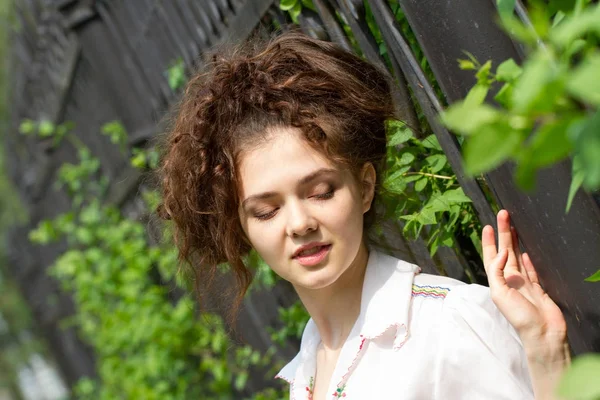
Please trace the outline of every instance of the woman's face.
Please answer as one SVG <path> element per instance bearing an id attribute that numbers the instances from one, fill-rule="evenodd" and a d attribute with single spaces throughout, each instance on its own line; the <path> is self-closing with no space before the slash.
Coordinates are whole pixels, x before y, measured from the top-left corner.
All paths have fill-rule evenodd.
<path id="1" fill-rule="evenodd" d="M 297 287 L 319 289 L 332 285 L 353 263 L 362 247 L 363 229 L 363 215 L 371 206 L 376 172 L 369 163 L 362 169 L 358 181 L 348 169 L 341 169 L 305 142 L 297 129 L 276 128 L 272 131 L 268 141 L 257 147 L 243 153 L 239 161 L 239 170 L 241 179 L 239 216 L 244 230 L 251 243 L 263 259 L 277 274 Z"/>

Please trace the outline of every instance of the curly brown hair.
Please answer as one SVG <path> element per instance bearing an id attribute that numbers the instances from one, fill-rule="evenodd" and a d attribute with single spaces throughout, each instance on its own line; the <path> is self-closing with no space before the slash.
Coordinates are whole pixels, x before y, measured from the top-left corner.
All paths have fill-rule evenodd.
<path id="1" fill-rule="evenodd" d="M 237 310 L 252 280 L 252 275 L 242 260 L 251 248 L 237 215 L 239 203 L 237 161 L 241 151 L 269 139 L 266 132 L 276 127 L 297 127 L 309 143 L 336 163 L 356 171 L 369 161 L 380 171 L 386 155 L 386 139 L 385 120 L 395 117 L 389 75 L 357 56 L 329 42 L 317 40 L 296 32 L 287 32 L 265 43 L 253 40 L 226 55 L 214 54 L 210 62 L 188 82 L 169 129 L 165 151 L 159 172 L 162 181 L 163 201 L 158 210 L 160 217 L 174 221 L 174 235 L 181 260 L 191 264 L 197 278 L 206 271 L 212 279 L 219 264 L 226 262 L 230 265 L 238 284 L 233 309 Z M 373 219 L 371 210 L 366 216 L 365 225 Z"/>

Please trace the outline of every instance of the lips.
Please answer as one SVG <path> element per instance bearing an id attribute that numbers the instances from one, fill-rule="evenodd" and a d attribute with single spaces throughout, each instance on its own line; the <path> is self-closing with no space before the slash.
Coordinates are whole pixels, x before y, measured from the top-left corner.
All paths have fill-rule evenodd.
<path id="1" fill-rule="evenodd" d="M 312 242 L 302 246 L 295 251 L 292 257 L 293 258 L 295 258 L 301 256 L 306 256 L 312 254 L 313 254 L 319 251 L 321 247 L 329 246 L 328 244 L 320 242 Z"/>
<path id="2" fill-rule="evenodd" d="M 317 243 L 310 243 L 310 244 L 300 247 L 294 254 L 292 258 L 298 262 L 302 265 L 307 266 L 313 266 L 318 264 L 322 262 L 328 254 L 331 248 L 331 244 Z"/>

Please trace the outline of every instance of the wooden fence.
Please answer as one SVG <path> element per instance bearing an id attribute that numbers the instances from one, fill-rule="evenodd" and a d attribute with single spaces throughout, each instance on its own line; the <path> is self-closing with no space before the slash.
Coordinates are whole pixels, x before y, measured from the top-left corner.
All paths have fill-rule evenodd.
<path id="1" fill-rule="evenodd" d="M 24 0 L 17 2 L 21 29 L 14 37 L 12 72 L 12 131 L 5 137 L 9 172 L 30 212 L 30 225 L 15 229 L 9 238 L 12 270 L 35 313 L 41 334 L 47 337 L 67 381 L 72 383 L 84 375 L 94 375 L 94 353 L 79 341 L 73 329 L 59 329 L 59 322 L 74 311 L 69 297 L 61 293 L 45 269 L 66 247 L 34 247 L 27 241 L 27 232 L 41 220 L 65 211 L 71 203 L 65 194 L 52 188 L 55 171 L 62 163 L 75 161 L 74 149 L 67 144 L 52 150 L 46 142 L 17 134 L 19 121 L 25 118 L 75 122 L 75 133 L 100 158 L 104 172 L 111 178 L 110 199 L 133 219 L 143 214 L 137 194 L 142 178 L 118 149 L 99 130 L 104 123 L 119 119 L 130 133 L 130 146 L 140 146 L 157 134 L 158 122 L 175 98 L 164 73 L 178 57 L 190 68 L 203 52 L 220 43 L 243 40 L 258 26 L 285 25 L 289 20 L 271 0 Z M 494 24 L 496 12 L 493 0 L 458 0 L 451 2 L 428 0 L 400 0 L 400 5 L 424 52 L 445 98 L 439 99 L 400 30 L 386 0 L 312 0 L 318 12 L 304 9 L 299 17 L 299 25 L 308 34 L 337 42 L 350 50 L 350 43 L 339 21 L 344 19 L 366 58 L 380 66 L 384 62 L 366 21 L 366 3 L 370 8 L 381 31 L 399 87 L 397 95 L 407 121 L 416 119 L 415 103 L 422 110 L 448 158 L 465 193 L 470 196 L 483 223 L 494 223 L 494 214 L 478 182 L 468 179 L 461 170 L 460 150 L 455 137 L 437 121 L 444 102 L 450 103 L 464 96 L 474 81 L 470 73 L 459 70 L 456 62 L 465 49 L 481 60 L 521 59 L 520 49 Z M 575 197 L 569 217 L 564 215 L 564 204 L 570 181 L 570 163 L 563 163 L 541 173 L 536 193 L 527 196 L 514 187 L 509 164 L 485 176 L 497 203 L 511 211 L 522 241 L 539 270 L 544 287 L 563 308 L 568 322 L 571 345 L 576 353 L 600 349 L 600 287 L 582 282 L 586 275 L 597 269 L 600 256 L 600 214 L 597 199 L 581 192 Z M 247 299 L 241 318 L 242 336 L 257 348 L 266 349 L 271 343 L 263 328 L 276 324 L 278 307 L 294 301 L 294 294 L 283 284 L 270 293 L 258 293 Z M 450 276 L 462 279 L 469 257 L 444 248 L 432 260 L 423 241 L 405 241 L 398 233 L 396 223 L 388 222 L 387 246 L 395 255 L 422 266 L 425 272 L 436 272 L 440 264 Z M 282 356 L 289 357 L 295 349 L 287 349 Z"/>

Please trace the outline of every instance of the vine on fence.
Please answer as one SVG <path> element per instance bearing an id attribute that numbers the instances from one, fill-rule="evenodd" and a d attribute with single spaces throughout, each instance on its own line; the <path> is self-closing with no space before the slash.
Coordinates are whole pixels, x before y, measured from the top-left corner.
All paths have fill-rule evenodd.
<path id="1" fill-rule="evenodd" d="M 149 241 L 144 223 L 125 218 L 117 208 L 103 203 L 108 181 L 101 179 L 100 164 L 72 133 L 61 131 L 62 138 L 78 144 L 79 164 L 65 164 L 59 169 L 57 182 L 74 198 L 72 209 L 50 220 L 43 221 L 29 235 L 34 243 L 45 244 L 62 239 L 66 240 L 67 250 L 51 265 L 50 272 L 73 297 L 78 312 L 67 321 L 78 328 L 83 339 L 93 347 L 97 358 L 99 380 L 83 379 L 75 388 L 75 394 L 82 399 L 142 398 L 147 399 L 186 399 L 190 398 L 229 399 L 244 390 L 251 368 L 266 368 L 272 364 L 272 352 L 262 355 L 248 346 L 233 345 L 220 316 L 204 313 L 198 316 L 192 299 L 187 294 L 176 300 L 171 299 L 170 289 L 166 284 L 176 278 L 177 255 L 175 246 L 168 241 L 154 246 Z M 24 133 L 49 137 L 60 128 L 26 120 Z M 119 146 L 125 139 L 127 134 L 119 123 L 104 124 L 103 131 Z M 281 392 L 273 388 L 254 395 L 255 400 L 280 399 Z M 156 192 L 145 196 L 147 201 L 156 202 Z M 179 285 L 185 284 L 186 280 L 180 278 Z"/>

